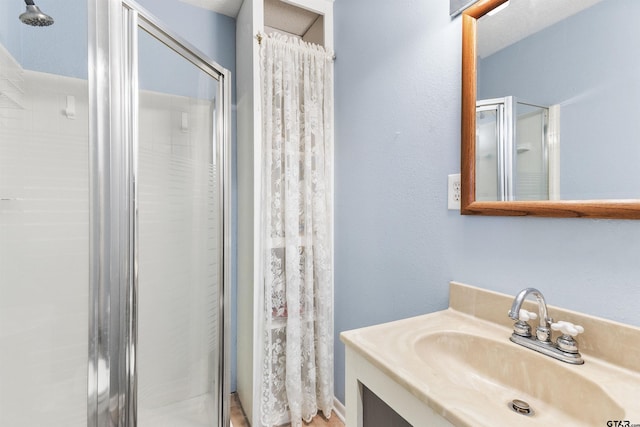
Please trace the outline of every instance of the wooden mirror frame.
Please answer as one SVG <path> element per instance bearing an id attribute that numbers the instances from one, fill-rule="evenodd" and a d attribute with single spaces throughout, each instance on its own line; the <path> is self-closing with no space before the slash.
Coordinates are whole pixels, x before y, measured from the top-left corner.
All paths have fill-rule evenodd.
<path id="1" fill-rule="evenodd" d="M 475 201 L 476 187 L 475 177 L 476 139 L 475 131 L 476 127 L 477 59 L 476 49 L 477 27 L 477 20 L 493 9 L 509 0 L 480 0 L 462 13 L 462 98 L 461 143 L 461 215 L 561 217 L 565 218 L 576 217 L 619 219 L 640 219 L 640 200 L 631 199 L 615 200 L 571 200 L 549 201 Z"/>

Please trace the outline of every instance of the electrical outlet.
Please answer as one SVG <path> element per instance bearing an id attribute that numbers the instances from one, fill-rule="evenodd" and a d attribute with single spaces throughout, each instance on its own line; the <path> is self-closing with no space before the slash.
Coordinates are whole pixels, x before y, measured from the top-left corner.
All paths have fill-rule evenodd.
<path id="1" fill-rule="evenodd" d="M 461 174 L 449 174 L 448 177 L 448 210 L 460 210 L 461 204 Z"/>

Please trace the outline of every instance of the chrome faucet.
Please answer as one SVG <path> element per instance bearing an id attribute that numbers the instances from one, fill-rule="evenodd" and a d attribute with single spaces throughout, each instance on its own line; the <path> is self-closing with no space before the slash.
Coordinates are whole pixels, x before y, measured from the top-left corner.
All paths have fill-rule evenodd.
<path id="1" fill-rule="evenodd" d="M 534 295 L 538 303 L 539 325 L 536 329 L 536 336 L 539 341 L 547 343 L 551 342 L 551 334 L 550 329 L 553 319 L 548 317 L 547 307 L 545 299 L 541 292 L 534 288 L 525 288 L 515 298 L 512 304 L 511 310 L 509 312 L 509 317 L 516 321 L 520 321 L 520 311 L 525 298 L 530 294 Z M 522 336 L 531 336 L 530 332 L 527 334 L 518 334 Z"/>
<path id="2" fill-rule="evenodd" d="M 563 321 L 556 323 L 548 315 L 546 302 L 542 293 L 534 288 L 526 288 L 519 292 L 513 302 L 508 314 L 511 319 L 516 320 L 510 340 L 515 343 L 565 362 L 575 364 L 583 364 L 584 362 L 579 352 L 577 343 L 572 337 L 585 330 L 580 326 L 574 325 Z M 524 301 L 530 293 L 536 298 L 538 306 L 538 316 L 521 308 Z M 539 324 L 536 329 L 535 338 L 531 333 L 531 328 L 527 321 L 534 320 L 539 317 Z M 557 339 L 557 343 L 551 342 L 551 329 L 562 331 L 562 335 Z"/>

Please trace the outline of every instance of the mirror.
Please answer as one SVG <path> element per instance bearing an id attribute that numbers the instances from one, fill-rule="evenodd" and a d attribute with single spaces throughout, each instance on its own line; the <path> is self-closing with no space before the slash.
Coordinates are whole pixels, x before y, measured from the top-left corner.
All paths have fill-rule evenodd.
<path id="1" fill-rule="evenodd" d="M 462 105 L 462 214 L 487 215 L 520 215 L 640 219 L 640 139 L 640 56 L 636 54 L 640 29 L 629 17 L 640 11 L 640 3 L 635 0 L 582 0 L 578 2 L 559 2 L 555 0 L 481 0 L 463 12 Z"/>

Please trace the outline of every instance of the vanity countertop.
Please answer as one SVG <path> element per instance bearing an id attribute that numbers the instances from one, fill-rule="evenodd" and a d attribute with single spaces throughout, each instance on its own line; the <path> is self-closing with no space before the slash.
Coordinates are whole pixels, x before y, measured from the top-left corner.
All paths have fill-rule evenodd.
<path id="1" fill-rule="evenodd" d="M 509 342 L 512 321 L 506 315 L 513 297 L 453 282 L 450 288 L 450 307 L 442 311 L 341 333 L 341 339 L 349 349 L 356 352 L 383 373 L 455 426 L 495 426 L 498 419 L 502 425 L 534 426 L 547 425 L 580 426 L 607 425 L 607 421 L 626 420 L 640 425 L 640 329 L 549 306 L 550 315 L 557 319 L 582 324 L 586 332 L 578 337 L 585 365 L 570 365 Z M 505 409 L 511 400 L 522 398 L 520 390 L 527 390 L 525 397 L 535 412 L 533 416 L 524 416 Z M 527 310 L 533 310 L 534 306 L 527 301 Z M 599 342 L 602 337 L 612 342 Z"/>

